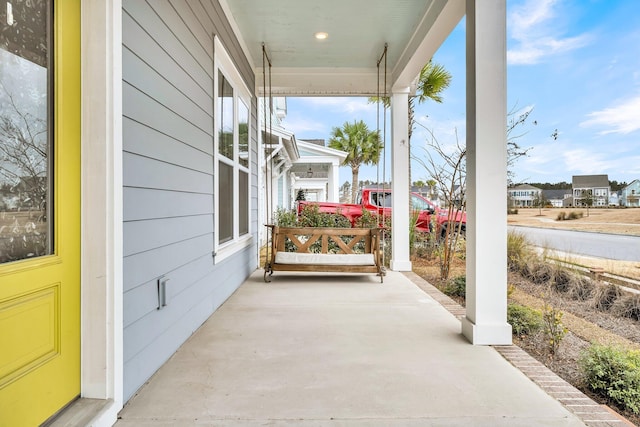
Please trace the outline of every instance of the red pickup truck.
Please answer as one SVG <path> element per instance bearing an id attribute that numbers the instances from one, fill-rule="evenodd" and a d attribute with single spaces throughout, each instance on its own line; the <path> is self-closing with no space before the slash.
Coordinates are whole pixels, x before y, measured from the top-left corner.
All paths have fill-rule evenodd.
<path id="1" fill-rule="evenodd" d="M 365 187 L 358 194 L 355 204 L 323 202 L 299 201 L 297 210 L 299 216 L 306 205 L 317 205 L 320 213 L 329 213 L 342 215 L 348 219 L 353 226 L 362 215 L 363 208 L 375 215 L 380 215 L 384 218 L 391 216 L 392 196 L 392 190 L 378 187 L 370 188 Z M 411 193 L 413 210 L 419 211 L 417 220 L 416 229 L 422 232 L 430 231 L 432 215 L 436 215 L 436 224 L 439 235 L 444 236 L 450 223 L 461 223 L 461 232 L 463 236 L 466 231 L 466 213 L 459 211 L 453 210 L 449 219 L 449 210 L 439 208 L 429 200 L 416 193 Z"/>

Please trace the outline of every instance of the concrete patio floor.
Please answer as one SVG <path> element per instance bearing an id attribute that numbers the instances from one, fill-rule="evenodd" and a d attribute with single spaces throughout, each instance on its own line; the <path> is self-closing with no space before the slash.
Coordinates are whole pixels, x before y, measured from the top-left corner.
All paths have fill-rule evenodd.
<path id="1" fill-rule="evenodd" d="M 583 426 L 581 419 L 542 389 L 492 347 L 470 345 L 460 334 L 460 321 L 439 303 L 412 282 L 410 275 L 389 271 L 382 285 L 374 275 L 320 275 L 275 273 L 270 284 L 263 283 L 262 271 L 256 271 L 173 356 L 126 405 L 116 426 L 182 426 L 201 425 L 226 426 Z M 623 425 L 596 419 L 595 425 Z"/>

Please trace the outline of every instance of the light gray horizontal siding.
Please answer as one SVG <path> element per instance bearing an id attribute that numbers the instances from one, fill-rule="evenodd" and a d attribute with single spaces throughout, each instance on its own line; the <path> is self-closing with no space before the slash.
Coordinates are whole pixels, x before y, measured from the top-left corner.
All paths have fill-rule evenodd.
<path id="1" fill-rule="evenodd" d="M 213 58 L 213 34 L 217 35 L 228 51 L 248 87 L 255 88 L 254 74 L 216 0 L 123 0 L 123 148 L 124 246 L 123 271 L 124 293 L 124 395 L 127 400 L 235 290 L 257 266 L 255 243 L 216 263 L 212 256 L 214 249 L 214 203 L 216 188 L 214 175 Z M 257 138 L 256 101 L 254 96 L 250 107 L 251 133 L 250 219 L 253 242 L 257 241 Z M 159 278 L 167 279 L 168 305 L 159 311 L 157 305 L 157 283 Z"/>
<path id="2" fill-rule="evenodd" d="M 174 111 L 163 105 L 153 98 L 153 94 L 146 94 L 140 90 L 128 84 L 126 80 L 123 83 L 123 116 L 138 122 L 143 123 L 159 132 L 206 152 L 211 149 L 213 141 L 212 131 L 202 129 L 190 122 L 184 111 Z"/>
<path id="3" fill-rule="evenodd" d="M 160 277 L 166 273 L 188 263 L 192 260 L 208 254 L 210 257 L 213 252 L 212 236 L 208 233 L 194 238 L 173 243 L 169 245 L 150 251 L 140 253 L 125 257 L 123 261 L 123 272 L 124 278 L 123 285 L 125 292 L 130 289 L 140 285 L 147 281 Z"/>
<path id="4" fill-rule="evenodd" d="M 183 93 L 170 81 L 166 79 L 137 56 L 127 49 L 123 49 L 123 74 L 127 76 L 127 83 L 146 94 L 153 94 L 154 100 L 173 112 L 177 112 L 192 124 L 207 134 L 211 134 L 213 122 L 213 111 L 211 99 L 201 105 L 194 102 L 193 97 L 200 95 L 201 91 L 194 93 Z"/>
<path id="5" fill-rule="evenodd" d="M 129 221 L 135 221 L 149 219 L 175 217 L 208 214 L 213 214 L 213 197 L 209 194 L 201 194 L 139 188 L 125 187 L 123 191 L 123 200 L 124 210 L 123 215 L 125 223 Z"/>
<path id="6" fill-rule="evenodd" d="M 125 117 L 123 120 L 123 126 L 124 152 L 131 153 L 155 159 L 168 163 L 177 164 L 186 168 L 212 175 L 213 173 L 213 157 L 211 153 L 197 149 L 181 141 L 178 141 L 168 136 L 161 133 L 154 129 Z M 209 146 L 209 151 L 213 148 Z"/>
<path id="7" fill-rule="evenodd" d="M 124 243 L 124 255 L 128 256 L 156 249 L 170 244 L 176 242 L 188 240 L 205 234 L 209 235 L 213 235 L 213 222 L 210 215 L 196 215 L 192 216 L 175 217 L 131 222 L 127 222 L 123 224 L 123 231 L 127 238 Z"/>
<path id="8" fill-rule="evenodd" d="M 161 189 L 188 192 L 209 194 L 213 194 L 213 183 L 212 176 L 209 174 L 189 169 L 170 163 L 125 152 L 123 155 L 123 169 L 124 167 L 123 179 L 127 186 L 132 187 L 155 189 Z"/>

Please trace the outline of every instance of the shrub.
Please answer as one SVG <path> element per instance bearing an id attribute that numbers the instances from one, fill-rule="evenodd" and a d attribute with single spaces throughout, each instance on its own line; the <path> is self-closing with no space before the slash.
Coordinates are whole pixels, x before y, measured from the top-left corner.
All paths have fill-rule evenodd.
<path id="1" fill-rule="evenodd" d="M 562 212 L 559 212 L 556 218 L 557 221 L 563 221 L 567 219 L 567 215 L 564 211 L 560 211 Z"/>
<path id="2" fill-rule="evenodd" d="M 450 296 L 454 296 L 462 298 L 466 298 L 466 276 L 462 275 L 455 278 L 449 281 L 447 285 L 442 290 L 446 295 Z"/>
<path id="3" fill-rule="evenodd" d="M 613 284 L 609 284 L 604 286 L 600 286 L 596 288 L 594 296 L 594 301 L 593 303 L 595 308 L 601 311 L 608 311 L 613 305 L 617 299 L 621 296 L 621 292 L 618 286 Z"/>
<path id="4" fill-rule="evenodd" d="M 355 226 L 361 228 L 374 228 L 378 227 L 378 221 L 377 216 L 368 210 L 362 209 L 362 214 L 355 222 Z"/>
<path id="5" fill-rule="evenodd" d="M 351 224 L 347 218 L 339 213 L 324 213 L 319 211 L 318 205 L 312 204 L 305 205 L 298 219 L 299 225 L 303 227 L 327 227 L 350 228 Z"/>
<path id="6" fill-rule="evenodd" d="M 563 312 L 555 307 L 545 304 L 544 310 L 542 314 L 543 322 L 543 328 L 545 336 L 547 339 L 549 353 L 550 353 L 552 357 L 556 355 L 558 351 L 561 342 L 564 338 L 568 331 L 568 330 L 562 323 Z"/>
<path id="7" fill-rule="evenodd" d="M 578 219 L 583 217 L 583 213 L 581 212 L 579 212 L 571 211 L 567 219 L 572 220 Z"/>
<path id="8" fill-rule="evenodd" d="M 507 308 L 507 321 L 512 327 L 513 335 L 529 335 L 539 331 L 542 327 L 542 315 L 540 311 L 524 306 L 517 304 L 509 304 Z"/>
<path id="9" fill-rule="evenodd" d="M 611 400 L 622 407 L 636 414 L 640 413 L 640 352 L 599 345 L 592 345 L 582 356 L 579 361 L 579 365 L 589 388 L 595 392 Z"/>
<path id="10" fill-rule="evenodd" d="M 274 215 L 274 221 L 275 225 L 282 227 L 293 227 L 297 225 L 297 215 L 295 210 L 286 210 L 278 207 Z"/>

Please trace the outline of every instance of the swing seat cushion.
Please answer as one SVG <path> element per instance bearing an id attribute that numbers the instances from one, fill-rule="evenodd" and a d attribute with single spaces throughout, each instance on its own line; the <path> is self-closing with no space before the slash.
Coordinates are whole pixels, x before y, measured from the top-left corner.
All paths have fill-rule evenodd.
<path id="1" fill-rule="evenodd" d="M 318 265 L 331 265 L 360 266 L 364 265 L 369 266 L 376 266 L 375 258 L 373 253 L 357 254 L 324 254 L 308 253 L 286 252 L 275 252 L 275 264 L 295 264 Z"/>

